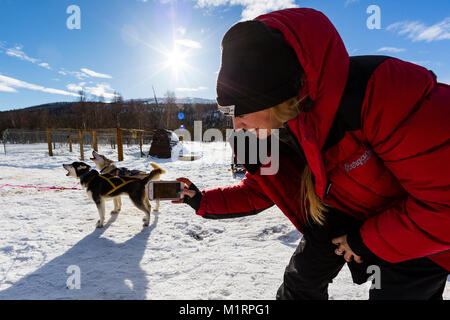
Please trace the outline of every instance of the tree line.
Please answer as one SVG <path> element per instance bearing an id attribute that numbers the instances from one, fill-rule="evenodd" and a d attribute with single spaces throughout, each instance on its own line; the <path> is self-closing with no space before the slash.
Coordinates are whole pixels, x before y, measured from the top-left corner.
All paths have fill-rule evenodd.
<path id="1" fill-rule="evenodd" d="M 227 129 L 230 125 L 229 121 L 217 110 L 216 104 L 177 104 L 174 92 L 167 92 L 164 103 L 150 103 L 144 100 L 130 100 L 124 101 L 120 94 L 116 94 L 114 99 L 107 103 L 99 99 L 99 101 L 87 101 L 85 93 L 80 92 L 78 101 L 73 102 L 57 103 L 23 109 L 0 112 L 0 135 L 7 128 L 33 130 L 52 128 L 68 128 L 88 130 L 92 129 L 115 128 L 138 129 L 148 130 L 159 128 L 174 130 L 182 125 L 192 133 L 195 120 L 202 121 L 203 130 L 210 128 Z"/>

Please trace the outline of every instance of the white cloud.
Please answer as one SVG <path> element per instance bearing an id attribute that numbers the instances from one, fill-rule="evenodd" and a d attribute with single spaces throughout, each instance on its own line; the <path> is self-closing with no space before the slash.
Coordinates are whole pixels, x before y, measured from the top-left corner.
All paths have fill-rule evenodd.
<path id="1" fill-rule="evenodd" d="M 22 60 L 28 61 L 34 63 L 38 62 L 38 59 L 32 58 L 25 54 L 22 50 L 23 46 L 22 46 L 19 45 L 12 48 L 7 49 L 5 53 L 10 56 L 18 58 Z"/>
<path id="2" fill-rule="evenodd" d="M 202 48 L 201 44 L 198 42 L 193 40 L 187 39 L 179 39 L 175 40 L 175 42 L 176 44 L 191 48 L 193 48 L 197 49 Z"/>
<path id="3" fill-rule="evenodd" d="M 413 21 L 415 22 L 404 21 L 395 23 L 388 26 L 387 29 L 388 30 L 395 32 L 400 35 L 407 35 L 408 38 L 414 41 L 425 41 L 427 42 L 443 40 L 450 40 L 450 16 L 441 21 L 431 26 L 427 26 L 421 22 Z"/>
<path id="4" fill-rule="evenodd" d="M 193 92 L 204 90 L 206 90 L 209 88 L 202 86 L 200 86 L 196 88 L 176 88 L 176 91 Z"/>
<path id="5" fill-rule="evenodd" d="M 107 84 L 97 84 L 97 86 L 93 87 L 86 87 L 84 88 L 87 93 L 93 95 L 100 97 L 101 96 L 107 99 L 111 99 L 115 98 L 116 95 L 114 93 L 108 92 L 106 91 L 113 91 L 113 89 Z"/>
<path id="6" fill-rule="evenodd" d="M 48 63 L 42 62 L 44 63 L 37 64 L 40 66 L 49 70 L 51 70 L 51 68 Z"/>
<path id="7" fill-rule="evenodd" d="M 0 92 L 17 92 L 17 90 L 15 90 L 15 89 L 11 87 L 6 84 L 0 82 Z"/>
<path id="8" fill-rule="evenodd" d="M 18 45 L 14 46 L 16 47 L 5 49 L 5 54 L 12 57 L 18 58 L 18 59 L 30 62 L 34 64 L 38 64 L 38 66 L 51 70 L 50 66 L 49 64 L 45 62 L 41 62 L 41 60 L 34 58 L 30 57 L 22 50 L 24 46 Z"/>
<path id="9" fill-rule="evenodd" d="M 75 94 L 74 93 L 62 90 L 51 88 L 44 87 L 39 85 L 32 84 L 24 81 L 1 75 L 0 73 L 0 86 L 4 89 L 8 90 L 8 92 L 18 92 L 16 91 L 10 91 L 12 90 L 10 89 L 15 90 L 14 88 L 21 88 L 48 93 L 54 94 L 74 96 L 79 96 Z"/>
<path id="10" fill-rule="evenodd" d="M 346 7 L 351 4 L 354 3 L 359 2 L 359 0 L 346 0 L 345 4 L 345 8 Z"/>
<path id="11" fill-rule="evenodd" d="M 100 78 L 107 78 L 109 79 L 113 77 L 107 74 L 104 74 L 96 72 L 86 68 L 81 68 L 80 70 L 84 73 L 88 75 L 88 76 Z"/>
<path id="12" fill-rule="evenodd" d="M 59 69 L 58 73 L 64 76 L 69 75 L 73 76 L 80 80 L 82 80 L 86 78 L 89 78 L 89 75 L 83 72 L 75 71 L 70 71 L 64 69 L 64 68 L 60 70 Z"/>
<path id="13" fill-rule="evenodd" d="M 82 72 L 74 71 L 68 71 L 68 74 L 74 76 L 78 79 L 81 80 L 85 78 L 86 78 L 90 77 L 86 74 Z"/>
<path id="14" fill-rule="evenodd" d="M 93 95 L 99 97 L 101 96 L 107 99 L 112 99 L 116 96 L 113 92 L 114 90 L 109 84 L 105 83 L 96 84 L 95 86 L 86 86 L 86 82 L 81 82 L 77 84 L 75 84 L 71 83 L 66 86 L 68 90 L 76 92 L 83 91 L 87 94 Z"/>
<path id="15" fill-rule="evenodd" d="M 299 7 L 295 4 L 295 0 L 266 0 L 268 1 L 260 0 L 197 0 L 197 4 L 196 6 L 201 8 L 223 6 L 227 5 L 232 6 L 239 5 L 243 7 L 242 16 L 242 20 L 249 20 L 253 19 L 258 16 L 269 12 L 288 8 Z"/>
<path id="16" fill-rule="evenodd" d="M 402 48 L 390 47 L 382 47 L 377 50 L 377 52 L 386 52 L 397 53 L 405 51 L 407 49 Z"/>
<path id="17" fill-rule="evenodd" d="M 83 87 L 79 85 L 71 83 L 70 83 L 66 86 L 69 91 L 71 91 L 78 92 L 83 90 Z"/>

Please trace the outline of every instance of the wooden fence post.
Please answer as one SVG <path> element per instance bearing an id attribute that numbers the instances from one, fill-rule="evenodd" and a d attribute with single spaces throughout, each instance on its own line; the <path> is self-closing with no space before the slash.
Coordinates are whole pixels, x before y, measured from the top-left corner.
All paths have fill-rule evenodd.
<path id="1" fill-rule="evenodd" d="M 84 156 L 83 143 L 83 134 L 82 130 L 79 130 L 79 138 L 80 150 L 81 160 L 84 160 Z"/>
<path id="2" fill-rule="evenodd" d="M 49 128 L 46 129 L 47 135 L 47 139 L 49 155 L 50 157 L 53 156 L 52 148 L 52 144 L 51 129 Z"/>
<path id="3" fill-rule="evenodd" d="M 70 134 L 69 134 L 68 138 L 69 146 L 69 151 L 72 152 L 73 152 L 72 147 L 72 138 Z"/>
<path id="4" fill-rule="evenodd" d="M 118 156 L 118 161 L 123 161 L 123 152 L 122 135 L 122 130 L 119 128 L 116 129 L 117 133 L 117 138 Z"/>
<path id="5" fill-rule="evenodd" d="M 142 156 L 143 139 L 143 133 L 144 132 L 140 131 L 138 133 L 139 142 L 140 150 L 140 155 Z"/>
<path id="6" fill-rule="evenodd" d="M 93 137 L 93 148 L 97 153 L 98 151 L 97 137 L 97 133 L 96 130 L 94 130 L 92 131 Z"/>

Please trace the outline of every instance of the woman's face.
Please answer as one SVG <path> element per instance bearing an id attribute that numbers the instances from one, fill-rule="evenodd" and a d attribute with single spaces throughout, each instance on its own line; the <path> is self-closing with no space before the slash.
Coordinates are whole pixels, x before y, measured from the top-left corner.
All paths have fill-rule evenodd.
<path id="1" fill-rule="evenodd" d="M 267 135 L 271 135 L 271 129 L 282 128 L 283 124 L 275 119 L 272 115 L 270 108 L 260 111 L 233 117 L 233 126 L 234 130 L 238 130 L 243 129 L 247 130 L 254 131 L 258 138 L 263 138 Z M 260 129 L 268 129 L 261 132 L 260 133 Z"/>

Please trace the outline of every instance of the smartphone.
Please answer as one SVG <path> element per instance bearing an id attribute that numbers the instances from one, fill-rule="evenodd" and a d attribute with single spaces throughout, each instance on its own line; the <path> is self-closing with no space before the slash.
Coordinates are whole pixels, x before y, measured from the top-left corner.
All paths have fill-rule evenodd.
<path id="1" fill-rule="evenodd" d="M 176 181 L 149 181 L 148 196 L 149 200 L 179 200 L 182 198 L 180 194 L 184 187 L 184 182 Z"/>

